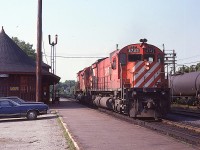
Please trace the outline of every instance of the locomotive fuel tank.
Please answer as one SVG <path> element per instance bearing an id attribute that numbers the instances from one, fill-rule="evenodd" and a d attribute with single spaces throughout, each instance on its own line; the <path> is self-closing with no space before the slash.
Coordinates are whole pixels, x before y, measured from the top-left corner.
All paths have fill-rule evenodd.
<path id="1" fill-rule="evenodd" d="M 94 104 L 97 106 L 104 107 L 102 108 L 112 109 L 113 107 L 113 101 L 111 97 L 96 97 L 95 101 L 94 99 Z"/>
<path id="2" fill-rule="evenodd" d="M 111 109 L 113 108 L 113 102 L 111 101 L 113 101 L 111 97 L 102 97 L 100 100 L 100 106 L 104 108 Z"/>
<path id="3" fill-rule="evenodd" d="M 172 94 L 175 96 L 195 96 L 200 89 L 200 72 L 189 72 L 191 73 L 187 73 L 180 75 L 171 76 L 169 82 L 170 82 L 169 84 L 172 90 Z"/>

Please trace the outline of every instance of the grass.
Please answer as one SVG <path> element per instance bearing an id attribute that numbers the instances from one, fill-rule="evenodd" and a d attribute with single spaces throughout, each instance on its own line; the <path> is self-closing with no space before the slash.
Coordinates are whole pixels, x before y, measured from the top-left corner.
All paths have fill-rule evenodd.
<path id="1" fill-rule="evenodd" d="M 194 112 L 200 112 L 200 109 L 196 106 L 183 105 L 179 104 L 172 104 L 171 107 L 171 109 L 180 109 L 189 111 Z"/>
<path id="2" fill-rule="evenodd" d="M 66 131 L 64 126 L 58 114 L 56 112 L 57 117 L 58 116 L 57 120 L 59 124 L 59 125 L 62 129 L 64 136 L 67 142 L 67 146 L 68 145 L 67 149 L 72 150 L 76 150 L 76 148 L 74 144 L 67 131 Z"/>
<path id="3" fill-rule="evenodd" d="M 173 104 L 172 103 L 171 108 L 179 108 L 191 110 L 198 110 L 198 107 L 196 106 L 192 106 L 180 104 Z"/>

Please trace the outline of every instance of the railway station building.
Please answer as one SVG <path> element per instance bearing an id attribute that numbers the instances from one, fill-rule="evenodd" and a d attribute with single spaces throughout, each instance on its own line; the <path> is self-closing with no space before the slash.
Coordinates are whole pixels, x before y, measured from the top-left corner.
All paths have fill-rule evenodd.
<path id="1" fill-rule="evenodd" d="M 11 38 L 7 35 L 2 26 L 2 29 L 0 33 L 0 97 L 13 96 L 17 96 L 25 100 L 30 101 L 36 101 L 36 62 L 23 51 Z M 61 78 L 49 72 L 50 66 L 44 63 L 42 63 L 42 89 L 40 102 L 41 101 L 48 103 L 50 99 L 50 85 L 52 85 L 58 83 L 60 79 Z"/>

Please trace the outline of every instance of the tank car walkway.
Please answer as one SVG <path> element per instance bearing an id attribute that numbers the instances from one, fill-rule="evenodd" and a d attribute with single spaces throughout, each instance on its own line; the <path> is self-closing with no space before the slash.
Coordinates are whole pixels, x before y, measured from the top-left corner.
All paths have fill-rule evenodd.
<path id="1" fill-rule="evenodd" d="M 173 150 L 171 149 L 177 150 L 181 149 L 182 150 L 191 150 L 196 149 L 184 143 L 182 143 L 170 137 L 162 135 L 145 128 L 122 121 L 108 115 L 101 113 L 96 110 L 91 109 L 84 106 L 72 100 L 65 99 L 61 99 L 61 101 L 59 105 L 54 106 L 54 109 L 58 110 L 63 119 L 64 123 L 66 123 L 68 129 L 71 134 L 76 142 L 77 142 L 80 149 L 87 150 L 114 150 L 112 149 L 119 150 Z"/>

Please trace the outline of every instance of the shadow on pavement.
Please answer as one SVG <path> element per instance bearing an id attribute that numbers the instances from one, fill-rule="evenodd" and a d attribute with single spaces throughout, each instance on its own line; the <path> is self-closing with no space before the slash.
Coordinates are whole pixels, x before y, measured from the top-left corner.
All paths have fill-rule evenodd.
<path id="1" fill-rule="evenodd" d="M 79 101 L 68 99 L 60 99 L 62 100 L 58 103 L 54 104 L 50 104 L 50 109 L 74 109 L 83 108 L 87 108 L 87 107 L 79 103 L 77 102 Z"/>
<path id="2" fill-rule="evenodd" d="M 39 117 L 35 120 L 29 120 L 25 118 L 0 118 L 0 123 L 11 122 L 15 122 L 30 121 L 44 120 L 49 119 L 58 118 L 58 116 L 57 115 L 53 115 L 53 117 L 51 114 L 51 116 L 47 114 L 48 115 L 42 116 L 44 115 L 38 116 Z"/>

